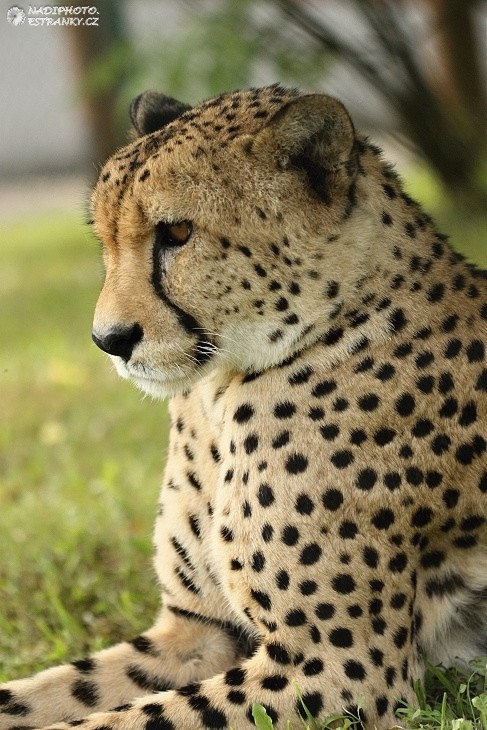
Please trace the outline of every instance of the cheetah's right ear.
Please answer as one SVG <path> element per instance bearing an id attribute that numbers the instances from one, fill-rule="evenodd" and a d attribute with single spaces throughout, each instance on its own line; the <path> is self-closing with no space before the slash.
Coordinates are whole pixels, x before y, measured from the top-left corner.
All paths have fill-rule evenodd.
<path id="1" fill-rule="evenodd" d="M 130 118 L 136 132 L 140 135 L 144 135 L 161 129 L 183 113 L 191 108 L 190 106 L 158 92 L 150 91 L 145 91 L 134 99 L 130 106 Z"/>
<path id="2" fill-rule="evenodd" d="M 354 148 L 355 132 L 352 121 L 346 109 L 338 100 L 324 94 L 308 94 L 292 100 L 277 112 L 257 135 L 253 144 L 254 149 L 258 146 L 272 155 L 280 169 L 301 169 L 306 173 L 311 186 L 320 197 L 327 198 L 329 183 L 337 176 L 329 174 L 343 168 L 349 161 Z"/>

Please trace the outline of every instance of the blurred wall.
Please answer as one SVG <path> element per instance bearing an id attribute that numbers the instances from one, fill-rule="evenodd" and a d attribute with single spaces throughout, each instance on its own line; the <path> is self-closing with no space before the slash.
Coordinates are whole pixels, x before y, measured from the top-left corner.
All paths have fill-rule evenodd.
<path id="1" fill-rule="evenodd" d="M 91 142 L 78 89 L 79 77 L 75 69 L 67 32 L 62 27 L 30 26 L 26 23 L 16 27 L 7 22 L 7 10 L 13 5 L 12 0 L 0 0 L 0 180 L 26 174 L 85 171 Z M 323 80 L 322 89 L 342 98 L 360 126 L 394 127 L 394 120 L 380 96 L 359 78 L 343 63 L 336 63 Z M 160 43 L 184 25 L 186 14 L 192 12 L 190 5 L 178 0 L 126 0 L 124 4 L 129 32 L 139 48 L 144 48 L 144 41 L 160 39 Z M 366 48 L 368 40 L 353 14 L 347 0 L 310 0 L 309 7 L 322 17 L 326 17 L 331 26 L 339 27 L 361 48 Z M 425 4 L 411 1 L 404 6 L 409 8 L 409 20 L 418 27 L 424 22 Z M 487 2 L 477 18 L 479 34 L 484 38 L 487 33 Z M 260 84 L 276 81 L 267 69 L 261 65 L 254 82 Z M 417 52 L 428 55 L 428 39 L 423 34 L 424 42 Z M 20 0 L 19 5 L 27 10 L 30 5 Z M 100 26 L 104 19 L 100 13 Z M 487 56 L 483 64 L 487 69 Z"/>
<path id="2" fill-rule="evenodd" d="M 58 27 L 30 27 L 25 23 L 17 27 L 9 24 L 6 19 L 7 9 L 12 3 L 1 2 L 0 29 L 0 176 L 4 177 L 27 172 L 61 172 L 80 167 L 83 163 L 88 141 L 81 104 L 77 99 L 73 81 L 74 75 L 70 63 L 68 39 L 64 30 Z"/>

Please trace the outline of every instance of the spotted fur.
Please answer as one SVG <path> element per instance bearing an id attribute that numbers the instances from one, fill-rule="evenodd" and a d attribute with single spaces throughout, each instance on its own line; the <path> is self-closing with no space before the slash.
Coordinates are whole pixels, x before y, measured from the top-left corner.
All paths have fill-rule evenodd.
<path id="1" fill-rule="evenodd" d="M 111 158 L 102 171 L 93 198 L 95 229 L 104 246 L 106 278 L 95 313 L 94 339 L 111 356 L 120 374 L 154 396 L 170 395 L 171 441 L 155 532 L 156 558 L 163 608 L 156 625 L 141 636 L 91 657 L 0 688 L 0 728 L 41 727 L 67 721 L 90 730 L 198 730 L 252 727 L 251 703 L 262 702 L 277 728 L 299 727 L 304 711 L 295 691 L 298 685 L 308 710 L 318 718 L 354 707 L 365 696 L 364 722 L 370 727 L 391 728 L 399 703 L 413 700 L 412 683 L 423 674 L 425 655 L 433 662 L 465 662 L 487 650 L 486 492 L 487 286 L 484 273 L 462 261 L 403 187 L 376 147 L 357 134 L 346 111 L 335 99 L 272 87 L 225 94 L 192 109 L 155 93 L 139 97 L 131 108 L 134 126 L 142 136 Z"/>

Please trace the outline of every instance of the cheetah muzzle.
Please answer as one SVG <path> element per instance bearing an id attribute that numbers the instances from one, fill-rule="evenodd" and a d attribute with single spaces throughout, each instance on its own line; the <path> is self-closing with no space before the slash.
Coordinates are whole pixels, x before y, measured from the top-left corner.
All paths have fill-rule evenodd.
<path id="1" fill-rule="evenodd" d="M 103 244 L 106 277 L 95 312 L 93 339 L 111 357 L 119 373 L 153 396 L 170 396 L 170 449 L 155 531 L 156 559 L 163 609 L 154 627 L 131 641 L 0 688 L 0 728 L 39 727 L 71 722 L 88 730 L 194 730 L 251 727 L 253 702 L 263 703 L 277 728 L 300 727 L 304 712 L 295 687 L 316 718 L 353 708 L 365 696 L 364 724 L 390 729 L 402 700 L 413 701 L 413 682 L 423 675 L 425 658 L 450 665 L 487 652 L 487 587 L 486 536 L 487 286 L 485 273 L 464 262 L 409 196 L 378 148 L 356 133 L 348 113 L 338 101 L 322 94 L 305 95 L 276 85 L 222 95 L 193 108 L 151 91 L 137 98 L 130 109 L 137 139 L 114 155 L 103 168 L 92 198 L 94 229 Z"/>

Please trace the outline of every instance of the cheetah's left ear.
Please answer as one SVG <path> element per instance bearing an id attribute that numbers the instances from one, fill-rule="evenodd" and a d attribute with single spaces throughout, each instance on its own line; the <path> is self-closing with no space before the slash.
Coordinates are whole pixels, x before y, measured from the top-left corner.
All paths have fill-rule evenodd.
<path id="1" fill-rule="evenodd" d="M 144 135 L 161 129 L 183 113 L 191 108 L 190 106 L 158 92 L 152 91 L 146 91 L 135 98 L 130 105 L 130 118 L 136 132 L 140 135 Z"/>
<path id="2" fill-rule="evenodd" d="M 271 151 L 280 169 L 300 168 L 305 171 L 313 188 L 322 197 L 325 193 L 323 186 L 327 174 L 344 166 L 350 158 L 354 146 L 355 132 L 352 121 L 346 109 L 338 100 L 323 94 L 314 94 L 298 97 L 290 102 L 276 113 L 256 137 L 254 145 Z"/>

